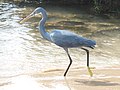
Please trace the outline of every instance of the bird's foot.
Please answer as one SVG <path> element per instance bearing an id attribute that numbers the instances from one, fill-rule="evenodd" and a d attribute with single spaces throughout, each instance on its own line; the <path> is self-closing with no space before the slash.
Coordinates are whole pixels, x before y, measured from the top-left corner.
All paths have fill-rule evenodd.
<path id="1" fill-rule="evenodd" d="M 87 67 L 88 69 L 89 74 L 92 78 L 93 74 L 91 70 L 90 67 Z"/>

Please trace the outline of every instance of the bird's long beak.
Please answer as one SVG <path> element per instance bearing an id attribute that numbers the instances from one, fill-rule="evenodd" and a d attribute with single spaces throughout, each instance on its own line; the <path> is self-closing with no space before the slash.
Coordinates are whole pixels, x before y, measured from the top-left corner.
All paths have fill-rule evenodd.
<path id="1" fill-rule="evenodd" d="M 21 23 L 23 23 L 34 16 L 34 13 L 31 13 L 31 14 L 26 17 L 27 18 L 22 19 L 19 23 L 23 24 Z"/>

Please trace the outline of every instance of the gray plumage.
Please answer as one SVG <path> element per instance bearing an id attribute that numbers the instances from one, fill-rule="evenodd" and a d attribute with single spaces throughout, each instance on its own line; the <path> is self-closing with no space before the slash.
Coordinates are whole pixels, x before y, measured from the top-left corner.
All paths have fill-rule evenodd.
<path id="1" fill-rule="evenodd" d="M 66 30 L 55 30 L 50 33 L 51 42 L 52 42 L 61 47 L 66 48 L 80 47 L 84 47 L 82 46 L 87 47 L 94 47 L 95 43 L 96 45 L 95 41 L 87 39 L 88 38 L 84 38 L 76 34 Z"/>
<path id="2" fill-rule="evenodd" d="M 83 47 L 88 47 L 93 49 L 96 44 L 97 43 L 93 40 L 88 39 L 84 37 L 82 37 L 78 35 L 67 30 L 54 30 L 48 33 L 47 31 L 46 33 L 45 27 L 45 23 L 47 19 L 47 15 L 46 10 L 41 7 L 39 7 L 35 9 L 31 14 L 21 21 L 21 23 L 26 20 L 36 15 L 37 14 L 41 14 L 42 16 L 42 18 L 39 23 L 39 30 L 43 38 L 63 48 L 66 52 L 69 58 L 70 62 L 64 74 L 65 77 L 72 63 L 72 60 L 68 51 L 68 48 L 80 47 L 82 49 L 86 51 L 87 55 L 87 64 L 88 70 L 90 74 L 90 76 L 92 76 L 92 72 L 89 67 L 89 50 L 88 50 Z"/>

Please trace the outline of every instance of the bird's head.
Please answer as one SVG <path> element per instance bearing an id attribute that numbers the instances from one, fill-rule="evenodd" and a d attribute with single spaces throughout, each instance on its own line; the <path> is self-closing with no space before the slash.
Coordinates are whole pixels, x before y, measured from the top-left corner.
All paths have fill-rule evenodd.
<path id="1" fill-rule="evenodd" d="M 43 13 L 41 12 L 45 12 L 45 9 L 41 8 L 43 7 L 39 7 L 37 8 L 30 14 L 25 18 L 20 21 L 20 23 L 23 23 L 29 19 L 37 15 Z"/>

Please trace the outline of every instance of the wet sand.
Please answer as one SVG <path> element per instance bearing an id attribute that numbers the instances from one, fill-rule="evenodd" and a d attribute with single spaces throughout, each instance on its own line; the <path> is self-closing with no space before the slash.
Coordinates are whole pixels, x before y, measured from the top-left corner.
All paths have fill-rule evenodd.
<path id="1" fill-rule="evenodd" d="M 64 71 L 63 69 L 55 69 L 47 70 L 43 72 L 37 72 L 29 74 L 15 76 L 15 77 L 10 78 L 8 83 L 1 84 L 0 89 L 1 90 L 22 90 L 22 89 L 26 90 L 30 89 L 28 90 L 120 90 L 120 68 L 118 68 L 114 67 L 116 68 L 111 68 L 97 69 L 93 69 L 94 75 L 95 76 L 91 77 L 89 76 L 86 68 L 82 69 L 78 68 L 70 69 L 66 78 L 61 75 L 65 72 Z"/>

